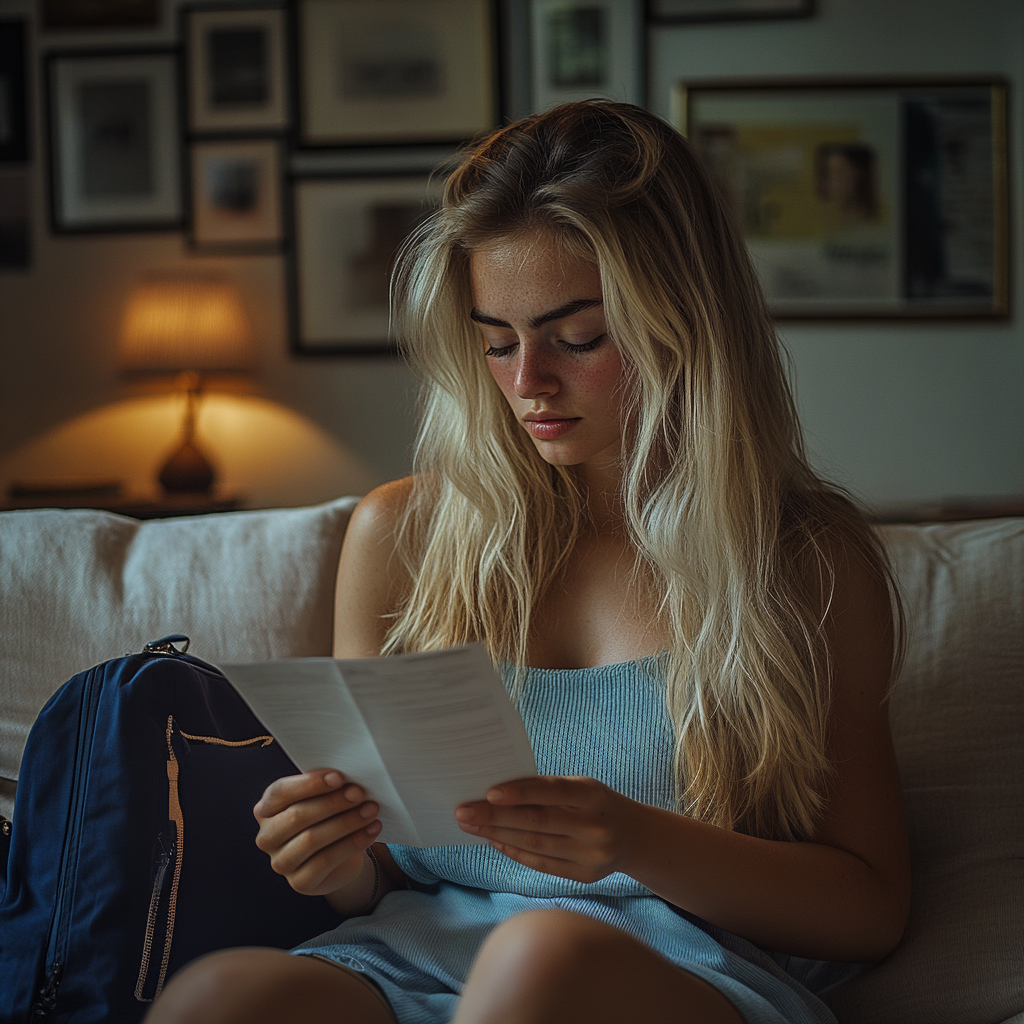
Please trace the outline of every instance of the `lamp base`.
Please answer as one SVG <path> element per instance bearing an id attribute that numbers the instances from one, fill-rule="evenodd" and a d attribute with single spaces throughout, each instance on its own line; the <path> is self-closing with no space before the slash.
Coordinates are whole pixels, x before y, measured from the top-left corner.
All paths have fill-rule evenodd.
<path id="1" fill-rule="evenodd" d="M 215 478 L 215 473 L 213 468 L 190 438 L 186 438 L 182 445 L 168 460 L 160 471 L 158 479 L 165 492 L 175 494 L 199 494 L 206 495 L 211 492 Z"/>

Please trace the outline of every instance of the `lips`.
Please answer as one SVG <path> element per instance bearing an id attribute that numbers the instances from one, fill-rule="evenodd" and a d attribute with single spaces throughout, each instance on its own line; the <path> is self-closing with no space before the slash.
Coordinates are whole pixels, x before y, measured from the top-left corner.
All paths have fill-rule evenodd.
<path id="1" fill-rule="evenodd" d="M 563 436 L 572 430 L 579 423 L 581 418 L 577 418 L 546 416 L 542 414 L 528 414 L 523 418 L 527 430 L 534 438 L 545 440 L 554 440 Z"/>

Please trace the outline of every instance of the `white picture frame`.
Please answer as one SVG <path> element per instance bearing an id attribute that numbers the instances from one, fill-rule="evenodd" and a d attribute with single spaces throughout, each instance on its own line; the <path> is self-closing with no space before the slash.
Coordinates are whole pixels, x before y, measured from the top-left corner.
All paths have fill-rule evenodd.
<path id="1" fill-rule="evenodd" d="M 310 147 L 381 143 L 433 143 L 466 140 L 496 123 L 496 97 L 494 39 L 491 0 L 300 0 L 298 11 L 298 62 L 300 89 L 300 135 L 302 144 Z"/>
<path id="2" fill-rule="evenodd" d="M 560 104 L 590 98 L 602 98 L 644 105 L 646 88 L 645 24 L 643 4 L 637 0 L 531 0 L 529 7 L 531 62 L 531 105 L 533 112 L 542 112 Z"/>
<path id="3" fill-rule="evenodd" d="M 291 278 L 293 350 L 306 354 L 383 354 L 394 351 L 389 322 L 390 270 L 395 253 L 407 233 L 440 202 L 443 183 L 436 177 L 419 175 L 369 178 L 319 178 L 295 180 L 293 187 L 294 249 Z"/>
<path id="4" fill-rule="evenodd" d="M 176 53 L 164 51 L 68 51 L 47 55 L 50 138 L 51 209 L 53 230 L 61 232 L 171 228 L 182 224 L 183 216 Z"/>
<path id="5" fill-rule="evenodd" d="M 183 11 L 186 52 L 189 131 L 194 134 L 242 132 L 273 132 L 287 129 L 290 120 L 286 54 L 287 50 L 287 19 L 282 8 L 232 8 L 190 8 Z"/>
<path id="6" fill-rule="evenodd" d="M 281 143 L 275 139 L 197 140 L 190 145 L 191 245 L 196 249 L 242 252 L 264 252 L 279 249 L 284 237 L 280 186 L 282 167 Z"/>

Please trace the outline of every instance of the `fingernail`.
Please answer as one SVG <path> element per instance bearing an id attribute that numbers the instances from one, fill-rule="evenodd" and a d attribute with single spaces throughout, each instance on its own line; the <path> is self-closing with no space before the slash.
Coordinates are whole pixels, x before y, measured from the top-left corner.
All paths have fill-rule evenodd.
<path id="1" fill-rule="evenodd" d="M 342 785 L 343 781 L 342 775 L 336 771 L 332 771 L 325 774 L 323 778 L 325 784 L 331 788 L 337 788 Z"/>
<path id="2" fill-rule="evenodd" d="M 480 830 L 479 826 L 469 824 L 462 822 L 459 827 L 464 831 L 473 834 L 478 834 Z"/>
<path id="3" fill-rule="evenodd" d="M 354 803 L 362 800 L 364 796 L 362 789 L 356 785 L 348 785 L 343 791 L 343 795 L 350 801 Z"/>
<path id="4" fill-rule="evenodd" d="M 475 817 L 475 813 L 473 809 L 468 807 L 458 807 L 455 812 L 456 819 L 460 821 L 470 821 Z"/>
<path id="5" fill-rule="evenodd" d="M 504 797 L 504 791 L 499 788 L 491 788 L 486 795 L 486 799 L 491 802 L 496 802 L 502 800 Z"/>
<path id="6" fill-rule="evenodd" d="M 366 830 L 369 835 L 376 835 L 382 830 L 382 824 L 378 819 L 367 826 Z"/>
<path id="7" fill-rule="evenodd" d="M 376 816 L 379 812 L 379 806 L 376 802 L 368 801 L 360 806 L 359 811 L 360 817 L 369 818 Z"/>

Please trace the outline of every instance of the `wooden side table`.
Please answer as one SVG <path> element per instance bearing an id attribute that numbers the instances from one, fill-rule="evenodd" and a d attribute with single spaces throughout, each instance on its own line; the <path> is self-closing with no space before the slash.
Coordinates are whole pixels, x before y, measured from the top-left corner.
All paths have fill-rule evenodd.
<path id="1" fill-rule="evenodd" d="M 86 488 L 63 491 L 56 489 L 42 489 L 35 493 L 26 493 L 23 488 L 8 498 L 3 510 L 17 510 L 45 508 L 76 509 L 96 509 L 138 519 L 152 519 L 199 515 L 241 509 L 244 499 L 236 495 L 169 494 L 139 495 L 122 495 L 117 487 L 105 488 Z"/>

